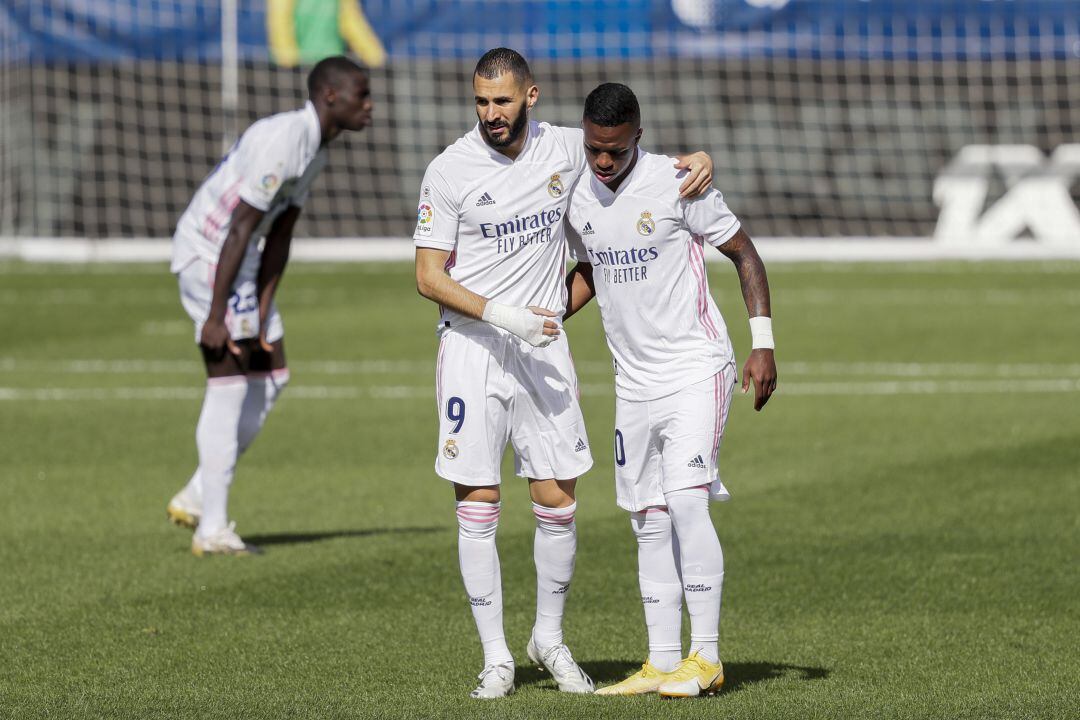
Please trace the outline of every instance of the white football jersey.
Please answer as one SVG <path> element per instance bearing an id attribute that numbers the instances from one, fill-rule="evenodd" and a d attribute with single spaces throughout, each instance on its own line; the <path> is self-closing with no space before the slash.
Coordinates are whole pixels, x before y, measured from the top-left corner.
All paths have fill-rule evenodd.
<path id="1" fill-rule="evenodd" d="M 202 184 L 178 222 L 173 242 L 171 270 L 177 273 L 197 258 L 215 265 L 231 224 L 232 214 L 240 200 L 266 213 L 250 239 L 253 244 L 269 231 L 274 220 L 290 205 L 301 206 L 306 201 L 311 183 L 326 163 L 326 149 L 320 149 L 321 131 L 319 119 L 313 105 L 309 100 L 302 109 L 278 114 L 259 120 L 248 128 Z"/>
<path id="2" fill-rule="evenodd" d="M 704 243 L 718 248 L 739 230 L 740 224 L 715 188 L 692 200 L 679 199 L 679 189 L 686 172 L 674 169 L 674 158 L 639 151 L 638 162 L 614 194 L 590 172 L 573 188 L 568 217 L 571 255 L 593 266 L 594 283 L 608 345 L 615 362 L 617 396 L 631 400 L 652 400 L 669 395 L 720 372 L 734 358 L 725 323 L 709 291 L 704 261 Z"/>
<path id="3" fill-rule="evenodd" d="M 451 251 L 447 267 L 450 276 L 467 289 L 489 299 L 514 306 L 541 306 L 561 316 L 565 307 L 564 277 L 567 254 L 563 221 L 571 189 L 585 167 L 582 131 L 529 121 L 525 145 L 515 161 L 492 149 L 484 140 L 478 125 L 429 163 L 422 186 L 414 239 L 415 246 Z M 469 320 L 445 307 L 440 320 L 455 325 Z"/>

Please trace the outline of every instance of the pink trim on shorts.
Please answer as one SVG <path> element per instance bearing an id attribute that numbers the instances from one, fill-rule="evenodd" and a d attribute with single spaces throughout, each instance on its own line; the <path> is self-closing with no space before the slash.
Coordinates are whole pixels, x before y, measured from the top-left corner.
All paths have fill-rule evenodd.
<path id="1" fill-rule="evenodd" d="M 715 375 L 715 385 L 714 394 L 717 398 L 717 406 L 716 410 L 717 416 L 713 450 L 712 455 L 714 464 L 717 462 L 719 447 L 724 434 L 728 413 L 728 399 L 729 385 L 725 372 L 727 365 L 725 369 Z"/>
<path id="2" fill-rule="evenodd" d="M 723 379 L 723 372 L 714 375 L 714 435 L 711 456 L 714 467 L 718 456 L 718 450 L 722 433 L 722 417 L 723 393 L 722 385 Z"/>
<path id="3" fill-rule="evenodd" d="M 642 514 L 647 514 L 651 512 L 655 513 L 658 512 L 668 514 L 669 511 L 667 506 L 650 506 L 639 512 Z"/>
<path id="4" fill-rule="evenodd" d="M 734 383 L 728 383 L 727 381 L 726 374 L 720 373 L 723 375 L 722 386 L 724 393 L 723 397 L 725 401 L 721 405 L 722 418 L 721 423 L 721 438 L 723 435 L 723 431 L 726 426 L 726 424 L 729 414 L 730 405 L 726 393 L 733 391 L 734 387 Z M 729 364 L 733 369 L 734 374 L 734 366 Z"/>
<path id="5" fill-rule="evenodd" d="M 440 341 L 436 365 L 436 380 L 437 402 L 440 419 L 442 415 L 442 403 L 443 393 L 442 372 L 443 356 L 445 344 L 445 336 Z"/>

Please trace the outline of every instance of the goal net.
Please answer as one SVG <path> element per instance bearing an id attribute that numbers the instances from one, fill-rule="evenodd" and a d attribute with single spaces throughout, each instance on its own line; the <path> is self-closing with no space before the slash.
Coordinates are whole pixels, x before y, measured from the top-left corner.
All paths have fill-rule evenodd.
<path id="1" fill-rule="evenodd" d="M 376 105 L 374 126 L 340 139 L 297 227 L 300 238 L 406 238 L 412 233 L 419 182 L 427 162 L 475 123 L 469 81 L 474 62 L 487 48 L 503 45 L 519 49 L 530 61 L 542 93 L 533 118 L 577 126 L 584 96 L 603 80 L 625 82 L 643 101 L 644 147 L 663 153 L 706 148 L 716 160 L 716 182 L 754 237 L 929 238 L 941 227 L 974 236 L 1002 227 L 993 214 L 1012 214 L 1016 237 L 1080 230 L 1076 207 L 1080 133 L 1080 3 L 1064 0 L 632 0 L 586 3 L 562 0 L 12 0 L 0 8 L 0 234 L 9 238 L 168 238 L 195 188 L 218 160 L 227 141 L 257 118 L 302 105 L 306 72 L 320 55 L 342 50 L 369 61 Z M 1011 192 L 1036 177 L 1043 191 Z M 1049 186 L 1060 218 L 1044 207 Z M 1034 217 L 1058 218 L 1036 227 Z"/>

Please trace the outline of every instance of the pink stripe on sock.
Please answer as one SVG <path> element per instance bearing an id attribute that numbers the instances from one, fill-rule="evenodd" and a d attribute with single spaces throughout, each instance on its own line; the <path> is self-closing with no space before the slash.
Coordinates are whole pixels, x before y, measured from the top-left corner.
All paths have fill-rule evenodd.
<path id="1" fill-rule="evenodd" d="M 478 510 L 480 509 L 475 510 L 467 508 L 463 508 L 456 511 L 457 515 L 467 515 L 473 517 L 499 517 L 499 511 L 490 512 L 492 511 Z"/>
<path id="2" fill-rule="evenodd" d="M 533 512 L 538 517 L 549 519 L 573 519 L 576 511 L 572 511 L 569 513 L 561 513 L 551 512 L 547 510 L 542 510 L 534 508 Z"/>
<path id="3" fill-rule="evenodd" d="M 498 512 L 493 513 L 473 512 L 466 510 L 458 510 L 456 514 L 460 518 L 477 522 L 488 522 L 497 520 L 499 516 Z"/>

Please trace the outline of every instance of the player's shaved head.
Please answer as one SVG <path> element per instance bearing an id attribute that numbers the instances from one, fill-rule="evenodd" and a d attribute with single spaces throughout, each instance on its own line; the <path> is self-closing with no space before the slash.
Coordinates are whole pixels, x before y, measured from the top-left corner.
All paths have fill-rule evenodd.
<path id="1" fill-rule="evenodd" d="M 314 101 L 321 91 L 327 88 L 340 89 L 345 81 L 357 73 L 366 77 L 366 72 L 355 62 L 344 56 L 332 56 L 319 61 L 310 72 L 307 79 L 309 98 Z"/>
<path id="2" fill-rule="evenodd" d="M 496 78 L 505 73 L 510 73 L 520 84 L 532 84 L 532 75 L 528 63 L 522 55 L 513 49 L 499 47 L 489 50 L 480 58 L 474 71 L 474 75 L 491 80 Z"/>
<path id="3" fill-rule="evenodd" d="M 370 124 L 373 106 L 368 75 L 357 63 L 344 56 L 331 56 L 318 62 L 308 75 L 309 99 L 319 117 L 323 143 L 329 142 L 343 130 L 358 131 Z"/>
<path id="4" fill-rule="evenodd" d="M 641 115 L 638 101 L 632 90 L 625 85 L 618 83 L 604 83 L 595 88 L 586 99 L 583 114 L 583 118 L 598 126 L 607 127 L 614 127 L 627 123 L 631 124 L 635 128 L 640 126 Z"/>

